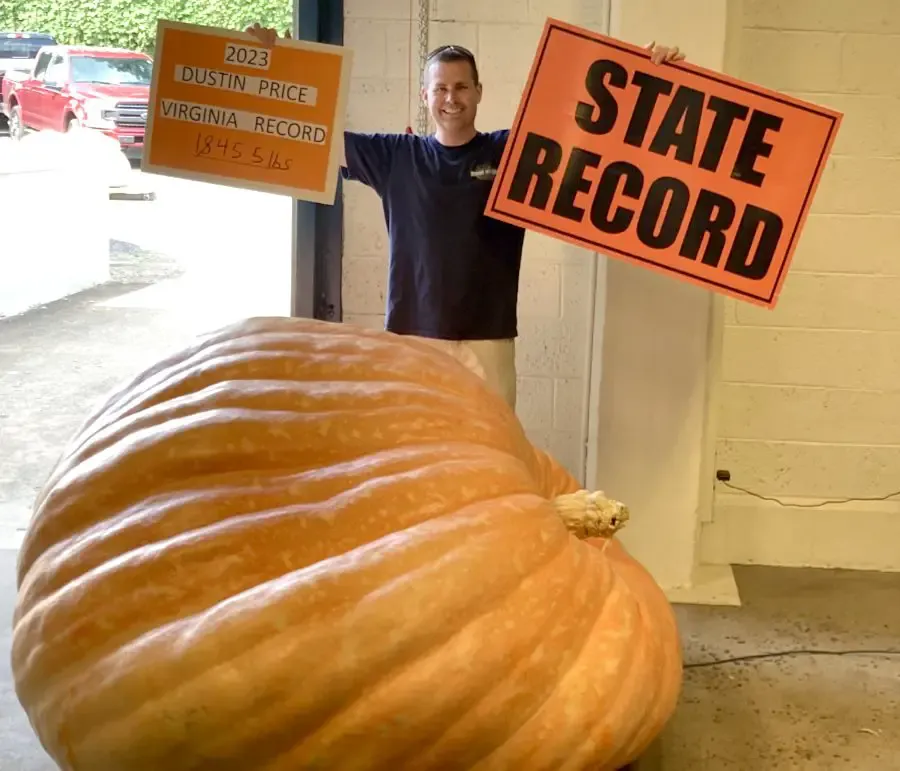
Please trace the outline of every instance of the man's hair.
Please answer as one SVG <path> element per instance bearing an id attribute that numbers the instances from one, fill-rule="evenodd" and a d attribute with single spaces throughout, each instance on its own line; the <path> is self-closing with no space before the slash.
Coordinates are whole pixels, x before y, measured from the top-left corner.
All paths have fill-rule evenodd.
<path id="1" fill-rule="evenodd" d="M 468 49 L 462 46 L 453 44 L 440 46 L 429 53 L 425 61 L 425 65 L 423 75 L 425 81 L 430 65 L 436 62 L 448 62 L 465 61 L 470 65 L 472 72 L 474 83 L 479 85 L 479 74 L 474 54 Z"/>

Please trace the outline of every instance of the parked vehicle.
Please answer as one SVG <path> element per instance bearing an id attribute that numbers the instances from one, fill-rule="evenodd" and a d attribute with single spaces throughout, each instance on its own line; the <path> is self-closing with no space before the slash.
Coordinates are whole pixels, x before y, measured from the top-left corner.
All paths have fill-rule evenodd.
<path id="1" fill-rule="evenodd" d="M 30 70 L 40 48 L 45 46 L 56 45 L 58 41 L 50 35 L 42 33 L 28 32 L 6 32 L 0 31 L 0 83 L 8 71 L 22 70 L 26 71 Z M 0 93 L 0 127 L 6 127 L 6 116 L 2 114 L 3 93 Z"/>
<path id="2" fill-rule="evenodd" d="M 117 140 L 126 157 L 138 158 L 142 155 L 152 72 L 152 58 L 143 53 L 111 48 L 68 46 L 51 46 L 40 49 L 30 73 L 8 73 L 0 85 L 13 139 L 20 139 L 26 130 L 63 132 L 81 129 L 99 131 Z"/>

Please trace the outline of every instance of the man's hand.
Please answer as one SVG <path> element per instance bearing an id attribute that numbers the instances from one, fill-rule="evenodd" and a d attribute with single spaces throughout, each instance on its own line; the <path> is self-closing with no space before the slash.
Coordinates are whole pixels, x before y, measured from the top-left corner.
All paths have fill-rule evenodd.
<path id="1" fill-rule="evenodd" d="M 253 36 L 263 44 L 268 47 L 273 47 L 279 38 L 277 31 L 272 28 L 267 28 L 261 27 L 257 22 L 255 24 L 245 29 L 245 32 Z M 283 38 L 289 40 L 291 36 L 289 29 L 285 31 Z"/>
<path id="2" fill-rule="evenodd" d="M 685 59 L 685 54 L 681 52 L 677 46 L 671 47 L 657 45 L 655 40 L 644 47 L 650 52 L 651 63 L 656 64 L 669 63 L 681 61 Z"/>

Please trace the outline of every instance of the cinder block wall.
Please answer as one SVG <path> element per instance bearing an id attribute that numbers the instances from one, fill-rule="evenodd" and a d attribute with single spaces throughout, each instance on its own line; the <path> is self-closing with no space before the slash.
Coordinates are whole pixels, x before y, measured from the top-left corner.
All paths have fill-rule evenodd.
<path id="1" fill-rule="evenodd" d="M 412 120 L 414 125 L 417 103 L 416 46 L 414 13 L 417 3 L 409 0 L 344 0 L 344 44 L 354 52 L 353 68 L 348 100 L 346 129 L 354 131 L 377 132 L 401 132 Z M 345 321 L 379 328 L 383 327 L 387 271 L 387 235 L 380 201 L 373 191 L 357 183 L 345 183 L 343 187 L 344 203 L 343 306 Z"/>
<path id="2" fill-rule="evenodd" d="M 877 496 L 900 489 L 900 63 L 900 2 L 896 0 L 743 0 L 733 3 L 729 55 L 733 75 L 841 110 L 846 117 L 776 310 L 767 311 L 736 302 L 726 302 L 716 467 L 730 469 L 733 482 L 758 493 L 808 505 L 822 498 L 857 498 Z M 701 547 L 708 561 L 900 569 L 900 501 L 851 503 L 817 508 L 788 507 L 719 489 L 712 523 L 705 527 Z"/>
<path id="3" fill-rule="evenodd" d="M 583 477 L 587 441 L 586 422 L 594 309 L 594 276 L 599 264 L 597 255 L 533 234 L 528 234 L 520 287 L 520 336 L 517 344 L 519 376 L 518 413 L 533 442 L 549 450 L 579 478 Z M 512 123 L 545 20 L 549 15 L 604 32 L 608 23 L 608 0 L 430 0 L 427 49 L 453 42 L 470 48 L 478 59 L 484 94 L 477 127 L 482 130 L 508 128 Z M 367 131 L 403 131 L 410 121 L 414 127 L 420 84 L 417 13 L 419 0 L 345 0 L 345 45 L 354 49 L 354 66 L 348 111 L 348 129 Z M 372 192 L 353 182 L 345 186 L 344 320 L 382 327 L 387 275 L 387 241 L 379 199 Z"/>

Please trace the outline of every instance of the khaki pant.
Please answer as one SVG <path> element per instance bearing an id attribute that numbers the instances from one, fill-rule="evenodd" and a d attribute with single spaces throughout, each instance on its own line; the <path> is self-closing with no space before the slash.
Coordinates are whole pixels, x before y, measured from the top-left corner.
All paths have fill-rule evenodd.
<path id="1" fill-rule="evenodd" d="M 418 338 L 452 355 L 482 377 L 490 387 L 502 396 L 514 411 L 516 406 L 516 380 L 515 339 L 489 340 L 455 341 L 426 338 Z"/>

